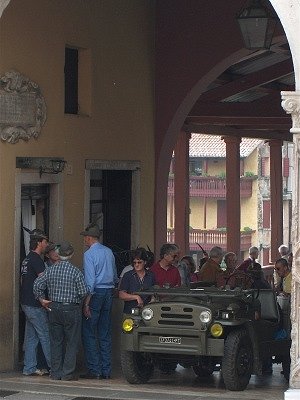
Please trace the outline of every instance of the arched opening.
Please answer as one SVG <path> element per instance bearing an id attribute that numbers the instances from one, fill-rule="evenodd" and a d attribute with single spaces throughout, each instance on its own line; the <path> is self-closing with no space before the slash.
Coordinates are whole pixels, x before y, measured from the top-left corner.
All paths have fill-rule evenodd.
<path id="1" fill-rule="evenodd" d="M 299 86 L 299 49 L 296 49 L 296 38 L 299 34 L 299 5 L 294 1 L 270 0 L 280 19 L 282 25 L 276 33 L 274 40 L 274 46 L 269 54 L 255 53 L 241 54 L 240 58 L 222 68 L 222 61 L 230 59 L 230 54 L 237 54 L 242 47 L 239 34 L 234 27 L 234 9 L 237 11 L 243 2 L 235 1 L 223 6 L 217 1 L 213 19 L 202 4 L 180 5 L 173 6 L 168 2 L 158 2 L 157 40 L 159 44 L 157 57 L 158 63 L 157 97 L 159 101 L 157 110 L 156 145 L 157 168 L 156 173 L 156 223 L 155 238 L 156 250 L 166 239 L 166 207 L 168 171 L 170 158 L 178 135 L 183 131 L 190 133 L 199 131 L 203 133 L 210 132 L 230 136 L 249 136 L 251 131 L 256 131 L 258 137 L 275 141 L 285 139 L 292 141 L 291 128 L 291 120 L 280 107 L 281 91 L 286 92 L 286 110 L 293 115 L 294 125 L 292 129 L 294 136 L 299 133 L 299 101 L 297 95 L 289 97 L 289 93 Z M 256 106 L 250 101 L 239 101 L 233 97 L 240 93 L 245 94 L 250 89 L 243 86 L 251 76 L 249 66 L 256 62 L 256 81 L 252 74 L 256 95 L 260 90 L 261 100 L 256 99 Z M 221 93 L 223 89 L 232 87 L 224 74 L 242 66 L 243 62 L 246 70 L 242 73 L 240 91 Z M 209 39 L 200 29 L 204 26 L 210 25 L 210 32 L 214 31 L 214 36 Z M 299 363 L 299 346 L 296 342 L 293 349 L 298 351 L 293 361 Z M 290 382 L 296 387 L 300 386 L 295 372 Z M 298 197 L 294 202 L 297 206 L 295 225 L 298 233 Z M 298 251 L 298 238 L 294 237 L 293 243 L 294 253 Z M 219 25 L 222 19 L 219 14 L 221 8 L 224 17 L 223 30 Z M 221 78 L 222 74 L 226 85 L 217 84 L 217 77 Z M 237 109 L 233 114 L 228 109 L 232 107 L 235 101 Z M 213 97 L 219 91 L 218 105 Z M 235 117 L 244 117 L 244 121 L 234 121 Z M 252 123 L 247 126 L 247 117 L 251 117 Z M 269 64 L 267 60 L 272 54 L 274 58 Z M 226 107 L 228 114 L 223 114 L 224 120 L 221 116 Z M 224 108 L 218 115 L 217 107 Z M 216 67 L 220 70 L 213 76 Z M 299 329 L 295 328 L 294 339 Z M 293 322 L 299 321 L 299 314 Z M 286 59 L 280 57 L 289 54 Z M 294 180 L 295 188 L 299 184 Z M 255 113 L 258 121 L 254 122 Z M 266 118 L 263 125 L 261 118 Z M 273 97 L 270 90 L 273 86 Z M 208 67 L 209 59 L 212 64 Z M 294 290 L 299 284 L 295 283 Z M 228 35 L 232 40 L 228 42 Z M 236 77 L 228 79 L 234 81 Z M 265 100 L 272 98 L 271 102 Z M 202 36 L 199 40 L 200 31 Z M 219 58 L 221 53 L 224 57 Z M 259 68 L 257 63 L 261 63 Z"/>

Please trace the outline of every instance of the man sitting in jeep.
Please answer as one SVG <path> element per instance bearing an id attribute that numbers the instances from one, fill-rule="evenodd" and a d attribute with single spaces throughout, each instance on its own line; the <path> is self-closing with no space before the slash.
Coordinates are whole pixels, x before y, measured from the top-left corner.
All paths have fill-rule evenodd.
<path id="1" fill-rule="evenodd" d="M 216 286 L 221 286 L 220 281 L 222 282 L 223 280 L 224 273 L 220 267 L 222 261 L 223 255 L 223 251 L 220 247 L 216 246 L 210 250 L 208 260 L 204 264 L 198 274 L 199 281 L 210 282 Z"/>
<path id="2" fill-rule="evenodd" d="M 160 250 L 160 260 L 152 265 L 151 270 L 155 277 L 156 284 L 161 287 L 169 288 L 181 286 L 181 278 L 178 270 L 175 265 L 179 259 L 179 247 L 175 244 L 166 243 L 162 246 Z"/>

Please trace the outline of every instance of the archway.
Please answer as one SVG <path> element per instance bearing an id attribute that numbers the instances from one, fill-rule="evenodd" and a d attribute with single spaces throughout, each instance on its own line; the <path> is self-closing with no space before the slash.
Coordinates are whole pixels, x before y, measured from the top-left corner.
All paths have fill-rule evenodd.
<path id="1" fill-rule="evenodd" d="M 186 118 L 198 96 L 205 91 L 205 87 L 214 79 L 214 68 L 208 68 L 204 73 L 197 57 L 189 58 L 190 53 L 185 48 L 203 50 L 204 57 L 212 55 L 208 52 L 213 48 L 217 53 L 220 47 L 214 47 L 216 43 L 213 37 L 210 43 L 211 48 L 207 44 L 208 36 L 203 39 L 203 46 L 198 47 L 200 43 L 199 37 L 195 38 L 199 33 L 195 27 L 202 24 L 214 31 L 215 36 L 221 34 L 216 22 L 209 27 L 210 20 L 204 5 L 200 4 L 198 9 L 195 1 L 185 7 L 178 2 L 172 7 L 170 3 L 158 1 L 158 25 L 157 40 L 159 44 L 158 53 L 158 60 L 157 75 L 157 96 L 156 145 L 156 191 L 155 195 L 156 211 L 155 219 L 156 223 L 155 234 L 156 251 L 165 240 L 166 228 L 166 218 L 167 182 L 169 163 L 177 136 L 181 129 Z M 299 324 L 300 317 L 298 307 L 300 301 L 299 292 L 300 282 L 299 263 L 297 259 L 300 255 L 299 232 L 298 224 L 299 218 L 299 206 L 298 189 L 299 173 L 297 172 L 294 178 L 294 209 L 293 213 L 294 229 L 293 249 L 296 257 L 293 275 L 292 317 L 294 330 L 293 334 L 292 367 L 290 385 L 294 388 L 300 389 L 300 359 Z M 296 87 L 299 91 L 300 67 L 300 50 L 297 43 L 300 32 L 300 5 L 298 0 L 270 0 L 280 19 L 286 35 L 293 59 Z M 293 118 L 293 127 L 291 131 L 294 135 L 295 148 L 300 149 L 300 96 L 298 92 L 282 89 L 283 107 Z M 232 39 L 235 43 L 228 45 L 225 38 L 222 45 L 227 46 L 228 54 L 221 60 L 216 57 L 214 65 L 218 72 L 222 72 L 222 60 L 230 59 L 230 55 L 238 54 L 238 49 L 242 47 L 236 43 L 236 38 L 232 34 Z M 187 79 L 184 74 L 195 74 L 194 69 L 187 64 L 191 62 L 199 67 L 198 75 L 203 77 L 195 83 L 195 75 Z M 223 10 L 224 16 L 228 16 L 230 5 L 226 4 Z M 298 172 L 299 158 L 299 150 L 297 150 L 295 164 Z M 233 7 L 237 8 L 243 2 L 235 1 Z M 227 26 L 226 27 L 233 34 L 234 28 Z M 168 29 L 163 26 L 164 21 L 169 24 Z M 280 103 L 280 96 L 277 97 L 277 107 Z M 180 39 L 177 31 L 182 29 Z M 225 61 L 223 71 L 227 68 Z M 173 29 L 173 36 L 169 33 Z M 219 8 L 221 3 L 216 2 Z M 177 63 L 174 68 L 171 64 Z M 201 13 L 197 14 L 201 7 Z M 190 13 L 194 13 L 192 18 Z M 159 59 L 160 55 L 163 60 Z"/>

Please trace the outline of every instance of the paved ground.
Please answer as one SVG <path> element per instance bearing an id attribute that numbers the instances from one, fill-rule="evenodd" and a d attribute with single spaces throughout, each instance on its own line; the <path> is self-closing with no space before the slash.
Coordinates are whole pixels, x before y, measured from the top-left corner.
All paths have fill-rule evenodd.
<path id="1" fill-rule="evenodd" d="M 242 392 L 231 392 L 226 390 L 220 378 L 220 373 L 216 372 L 209 378 L 197 378 L 191 370 L 178 367 L 175 373 L 167 376 L 157 373 L 151 381 L 144 385 L 131 385 L 127 383 L 119 372 L 109 381 L 91 381 L 81 380 L 74 382 L 51 381 L 48 377 L 26 377 L 18 373 L 0 373 L 0 399 L 13 400 L 89 400 L 97 399 L 108 400 L 157 400 L 221 400 L 231 399 L 236 400 L 284 400 L 284 393 L 288 388 L 288 384 L 280 373 L 281 367 L 276 365 L 272 376 L 252 377 L 247 389 Z"/>

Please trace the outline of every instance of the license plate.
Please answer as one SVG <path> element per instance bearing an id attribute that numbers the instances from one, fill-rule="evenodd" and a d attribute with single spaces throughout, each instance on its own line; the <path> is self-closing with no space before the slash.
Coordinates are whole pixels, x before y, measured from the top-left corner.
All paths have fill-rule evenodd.
<path id="1" fill-rule="evenodd" d="M 181 343 L 181 338 L 179 337 L 159 337 L 159 341 L 160 343 L 169 344 L 176 344 L 180 345 Z"/>

